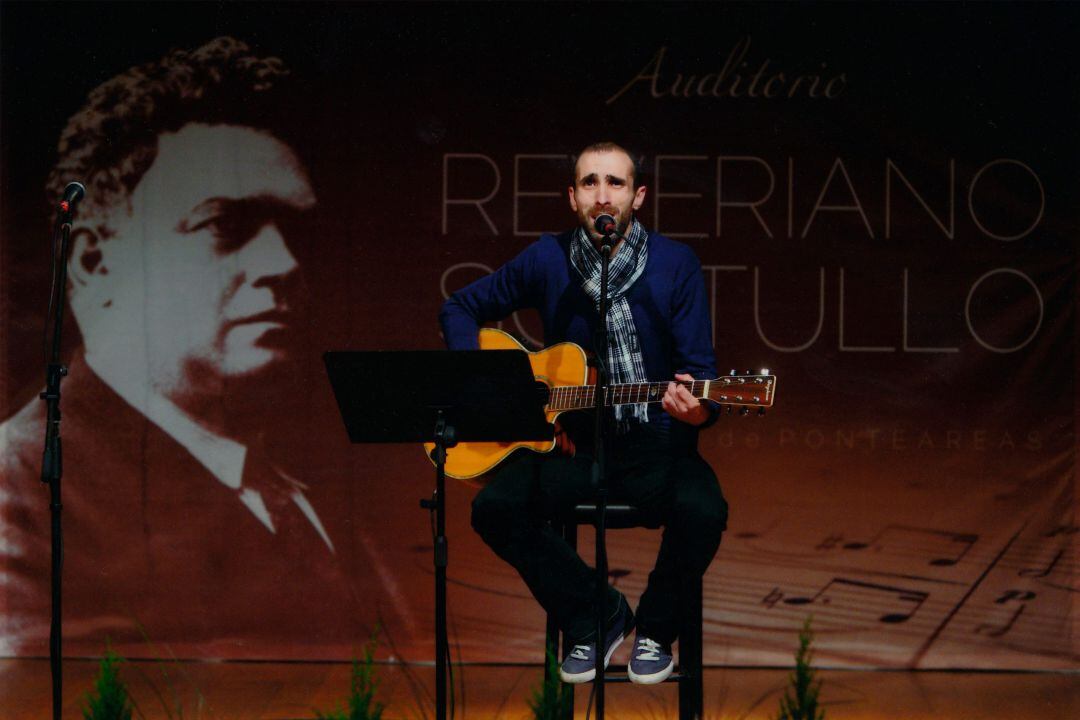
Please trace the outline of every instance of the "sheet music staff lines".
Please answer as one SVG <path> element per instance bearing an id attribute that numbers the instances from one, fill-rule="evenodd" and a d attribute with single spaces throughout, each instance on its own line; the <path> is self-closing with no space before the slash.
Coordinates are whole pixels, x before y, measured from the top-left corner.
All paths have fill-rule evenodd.
<path id="1" fill-rule="evenodd" d="M 914 657 L 913 664 L 917 665 L 922 660 L 941 634 L 983 581 L 1005 555 L 1027 526 L 1029 521 L 1025 521 L 1004 546 L 995 558 L 984 570 L 978 578 L 950 612 L 946 616 L 939 625 L 918 650 Z"/>

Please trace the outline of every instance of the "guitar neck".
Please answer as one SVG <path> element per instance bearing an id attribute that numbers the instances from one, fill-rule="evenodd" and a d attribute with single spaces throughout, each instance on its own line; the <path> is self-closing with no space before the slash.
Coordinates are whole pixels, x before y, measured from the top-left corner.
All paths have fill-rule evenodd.
<path id="1" fill-rule="evenodd" d="M 711 380 L 671 381 L 683 386 L 697 399 L 710 399 L 721 404 L 771 407 L 775 386 L 775 375 L 753 375 L 749 376 L 728 376 Z M 661 402 L 670 381 L 657 382 L 629 383 L 608 386 L 603 405 L 608 406 Z M 595 387 L 591 385 L 563 386 L 551 388 L 547 411 L 567 411 L 595 407 Z"/>

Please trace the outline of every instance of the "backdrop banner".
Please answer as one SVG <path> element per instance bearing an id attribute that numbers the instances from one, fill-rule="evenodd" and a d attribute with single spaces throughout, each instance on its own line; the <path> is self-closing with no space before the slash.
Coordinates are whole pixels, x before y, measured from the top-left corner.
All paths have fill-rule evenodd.
<path id="1" fill-rule="evenodd" d="M 49 593 L 49 488 L 39 481 L 44 420 L 42 384 L 54 206 L 71 180 L 88 188 L 72 233 L 64 338 L 64 652 L 99 656 L 108 643 L 128 657 L 349 659 L 379 627 L 380 657 L 429 662 L 434 656 L 432 524 L 417 500 L 431 495 L 435 474 L 419 445 L 350 445 L 321 362 L 325 350 L 435 350 L 443 347 L 436 315 L 448 294 L 502 265 L 541 234 L 573 227 L 567 196 L 575 153 L 593 141 L 612 140 L 631 149 L 647 192 L 641 222 L 693 248 L 704 266 L 718 367 L 776 373 L 777 405 L 766 417 L 725 415 L 699 438 L 730 505 L 729 527 L 705 580 L 705 662 L 749 666 L 789 664 L 795 633 L 811 615 L 821 666 L 1038 670 L 1080 667 L 1077 491 L 1077 93 L 1076 8 L 1066 6 L 652 5 L 553 6 L 284 4 L 10 5 L 0 6 L 0 184 L 0 656 L 48 655 Z M 469 662 L 541 662 L 544 615 L 514 571 L 487 548 L 469 525 L 475 484 L 448 484 L 449 622 L 454 658 Z M 611 531 L 610 566 L 616 586 L 635 602 L 656 557 L 659 531 Z M 537 316 L 525 310 L 497 324 L 529 346 L 544 346 Z"/>

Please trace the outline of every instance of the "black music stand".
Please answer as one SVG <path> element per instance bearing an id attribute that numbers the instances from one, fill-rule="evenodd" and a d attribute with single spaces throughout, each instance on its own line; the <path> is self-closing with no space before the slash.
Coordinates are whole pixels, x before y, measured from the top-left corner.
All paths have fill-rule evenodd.
<path id="1" fill-rule="evenodd" d="M 546 420 L 543 410 L 548 401 L 548 388 L 535 380 L 526 352 L 516 350 L 491 351 L 414 351 L 326 352 L 323 358 L 350 440 L 355 443 L 436 443 L 432 456 L 436 464 L 436 489 L 431 500 L 421 500 L 421 506 L 436 513 L 436 535 L 434 541 L 436 654 L 436 719 L 446 719 L 446 663 L 449 653 L 446 625 L 446 573 L 448 553 L 445 531 L 445 463 L 447 450 L 461 441 L 501 441 L 552 440 L 554 429 Z"/>

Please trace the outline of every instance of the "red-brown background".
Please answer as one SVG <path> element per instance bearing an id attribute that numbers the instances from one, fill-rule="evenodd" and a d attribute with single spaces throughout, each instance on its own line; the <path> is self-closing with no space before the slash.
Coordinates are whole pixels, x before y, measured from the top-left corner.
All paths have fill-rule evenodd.
<path id="1" fill-rule="evenodd" d="M 819 632 L 819 659 L 827 665 L 1014 668 L 1076 667 L 1076 265 L 1076 60 L 1067 50 L 1077 14 L 1063 7 L 659 6 L 539 7 L 201 4 L 140 10 L 123 5 L 4 5 L 2 32 L 2 261 L 0 279 L 0 417 L 12 414 L 36 394 L 48 266 L 43 186 L 61 127 L 91 88 L 129 67 L 228 33 L 286 61 L 319 98 L 310 155 L 321 199 L 351 224 L 340 236 L 322 238 L 308 268 L 321 313 L 312 323 L 308 376 L 281 391 L 297 404 L 295 448 L 337 483 L 313 488 L 315 500 L 350 513 L 356 541 L 378 558 L 355 571 L 376 605 L 393 603 L 401 620 L 386 630 L 401 657 L 429 660 L 433 649 L 429 519 L 415 503 L 431 489 L 431 467 L 416 447 L 346 445 L 318 359 L 325 349 L 436 349 L 442 345 L 435 317 L 445 293 L 519 252 L 539 231 L 564 229 L 573 220 L 564 203 L 565 167 L 558 159 L 599 138 L 614 138 L 641 153 L 653 184 L 642 221 L 691 244 L 707 269 L 720 367 L 768 367 L 780 377 L 777 408 L 767 418 L 725 418 L 701 438 L 732 507 L 730 528 L 706 580 L 706 661 L 768 665 L 786 661 L 793 632 L 811 612 Z M 451 628 L 464 660 L 538 661 L 543 619 L 521 582 L 481 544 L 467 525 L 471 487 L 450 486 Z M 745 43 L 749 70 L 842 77 L 836 97 L 672 97 L 674 78 L 720 72 L 730 52 Z M 611 554 L 629 594 L 640 592 L 658 540 L 653 533 L 614 533 Z M 484 197 L 494 189 L 491 163 L 459 154 L 485 155 L 499 171 L 499 189 L 484 207 L 442 204 L 442 198 Z M 747 208 L 724 208 L 718 229 L 717 200 L 758 200 L 768 193 L 771 169 L 775 184 L 757 219 Z M 662 47 L 658 94 L 644 80 L 607 102 L 640 73 L 653 72 Z M 296 656 L 330 656 L 332 649 L 304 648 Z M 527 314 L 520 329 L 537 336 Z M 553 198 L 514 194 L 550 190 Z"/>

